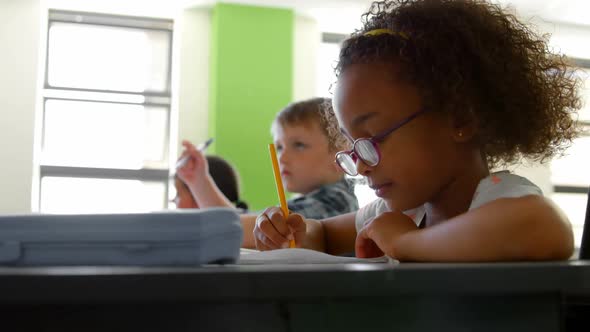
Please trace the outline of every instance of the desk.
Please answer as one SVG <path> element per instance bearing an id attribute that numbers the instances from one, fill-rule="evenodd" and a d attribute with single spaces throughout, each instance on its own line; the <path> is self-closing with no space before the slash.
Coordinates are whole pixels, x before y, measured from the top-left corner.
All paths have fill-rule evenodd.
<path id="1" fill-rule="evenodd" d="M 212 266 L 197 268 L 74 267 L 52 268 L 0 268 L 0 316 L 2 327 L 15 326 L 20 331 L 210 331 L 386 331 L 549 331 L 574 330 L 573 324 L 590 323 L 590 260 L 549 263 L 435 264 L 368 265 Z"/>

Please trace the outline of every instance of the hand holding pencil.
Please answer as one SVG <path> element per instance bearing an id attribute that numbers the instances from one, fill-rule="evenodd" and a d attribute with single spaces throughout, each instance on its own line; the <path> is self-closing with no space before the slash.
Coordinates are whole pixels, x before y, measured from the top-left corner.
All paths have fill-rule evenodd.
<path id="1" fill-rule="evenodd" d="M 183 157 L 180 158 L 175 165 L 176 169 L 179 169 L 183 167 L 190 160 L 191 156 L 190 154 L 183 154 Z M 213 138 L 209 138 L 208 140 L 200 144 L 195 149 L 201 152 L 204 152 L 213 141 L 214 140 Z M 192 144 L 189 142 L 185 140 L 184 142 L 183 140 L 183 146 L 189 150 L 189 148 Z"/>
<path id="2" fill-rule="evenodd" d="M 209 169 L 207 160 L 204 154 L 204 152 L 213 140 L 212 138 L 196 147 L 190 141 L 184 140 L 182 143 L 185 149 L 181 157 L 176 164 L 176 173 L 181 180 L 188 185 L 190 184 L 197 185 L 205 179 L 209 174 Z"/>
<path id="3" fill-rule="evenodd" d="M 277 159 L 275 146 L 271 143 L 269 146 L 269 150 L 273 167 L 273 171 L 275 179 L 275 182 L 282 212 L 285 219 L 288 219 L 289 215 L 289 211 L 280 174 L 279 164 Z M 295 248 L 295 239 L 289 241 L 289 248 Z"/>
<path id="4" fill-rule="evenodd" d="M 306 246 L 307 228 L 307 224 L 303 217 L 299 214 L 289 212 L 285 197 L 275 148 L 273 143 L 269 147 L 277 191 L 281 207 L 273 206 L 265 209 L 262 213 L 257 216 L 253 231 L 255 248 L 262 251 L 292 247 L 297 247 L 302 248 Z"/>

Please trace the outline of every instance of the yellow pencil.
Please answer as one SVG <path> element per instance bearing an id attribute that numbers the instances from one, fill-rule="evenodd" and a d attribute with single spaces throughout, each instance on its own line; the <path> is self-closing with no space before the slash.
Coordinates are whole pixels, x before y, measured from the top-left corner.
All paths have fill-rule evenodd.
<path id="1" fill-rule="evenodd" d="M 285 218 L 289 217 L 289 212 L 282 183 L 278 161 L 274 144 L 270 143 L 269 146 L 269 150 L 271 158 L 275 180 L 277 191 L 279 198 L 281 209 Z M 290 239 L 289 246 L 291 248 L 295 248 L 295 241 Z"/>

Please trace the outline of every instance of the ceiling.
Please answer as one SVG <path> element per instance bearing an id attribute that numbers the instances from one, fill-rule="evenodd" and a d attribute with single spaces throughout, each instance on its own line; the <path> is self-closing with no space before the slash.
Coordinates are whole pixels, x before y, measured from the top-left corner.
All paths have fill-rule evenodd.
<path id="1" fill-rule="evenodd" d="M 361 14 L 366 11 L 372 1 L 366 0 L 224 0 L 224 2 L 287 8 L 293 8 L 301 15 L 311 17 L 317 20 L 321 31 L 348 33 L 359 27 Z M 98 1 L 93 0 L 44 0 L 47 4 L 60 8 L 74 7 L 78 10 L 87 10 L 105 12 L 122 13 L 135 15 L 162 16 L 172 17 L 182 9 L 194 7 L 208 7 L 219 1 L 215 0 L 105 0 Z M 578 25 L 585 25 L 590 26 L 590 0 L 494 0 L 504 5 L 509 5 L 515 8 L 521 17 L 527 18 L 534 17 L 549 21 Z"/>

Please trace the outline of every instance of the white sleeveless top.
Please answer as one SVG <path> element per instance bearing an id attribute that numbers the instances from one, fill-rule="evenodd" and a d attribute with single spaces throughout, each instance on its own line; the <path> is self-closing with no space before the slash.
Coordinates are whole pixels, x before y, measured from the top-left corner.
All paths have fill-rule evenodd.
<path id="1" fill-rule="evenodd" d="M 541 189 L 527 179 L 510 173 L 507 171 L 502 171 L 491 174 L 487 177 L 481 180 L 474 194 L 469 210 L 475 209 L 487 203 L 500 198 L 513 198 L 531 195 L 543 195 Z M 357 234 L 367 221 L 385 212 L 390 211 L 383 199 L 377 199 L 357 211 L 355 219 L 355 223 Z M 414 209 L 402 212 L 410 217 L 418 226 L 425 216 L 425 207 L 421 206 Z"/>

